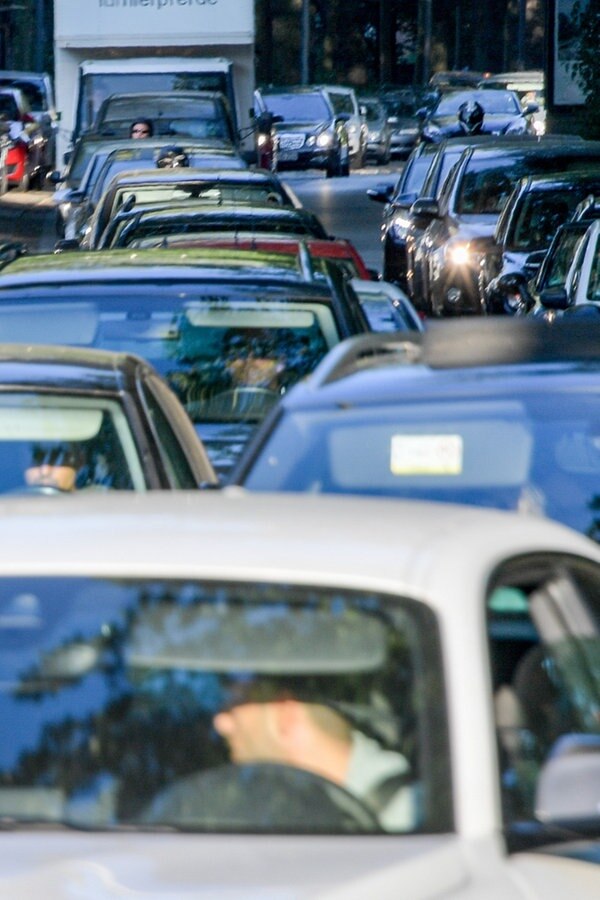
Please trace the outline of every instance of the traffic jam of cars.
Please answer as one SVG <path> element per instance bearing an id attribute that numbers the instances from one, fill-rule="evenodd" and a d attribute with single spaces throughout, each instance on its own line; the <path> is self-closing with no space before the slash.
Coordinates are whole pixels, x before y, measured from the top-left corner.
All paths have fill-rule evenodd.
<path id="1" fill-rule="evenodd" d="M 545 133 L 543 78 L 539 72 L 433 78 L 426 91 L 404 86 L 364 95 L 343 84 L 272 86 L 252 90 L 251 129 L 243 129 L 224 60 L 183 73 L 167 56 L 130 61 L 135 77 L 114 58 L 80 65 L 82 104 L 64 155 L 50 78 L 32 72 L 0 71 L 0 207 L 44 190 L 53 216 L 52 249 L 40 252 L 13 234 L 0 243 L 0 700 L 0 823 L 7 860 L 0 864 L 0 898 L 124 897 L 318 900 L 436 900 L 598 900 L 600 884 L 600 199 L 600 141 Z M 374 269 L 348 234 L 336 234 L 298 194 L 305 172 L 334 192 L 371 175 L 365 206 L 381 211 L 379 268 Z"/>

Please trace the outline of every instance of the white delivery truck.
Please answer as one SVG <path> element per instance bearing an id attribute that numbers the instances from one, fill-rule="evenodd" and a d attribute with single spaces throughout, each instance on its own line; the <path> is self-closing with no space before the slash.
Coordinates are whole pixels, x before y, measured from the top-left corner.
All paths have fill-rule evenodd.
<path id="1" fill-rule="evenodd" d="M 145 91 L 198 90 L 221 90 L 228 96 L 239 132 L 245 137 L 244 146 L 249 151 L 255 146 L 248 113 L 253 104 L 255 27 L 254 16 L 254 0 L 61 0 L 55 4 L 55 91 L 60 124 L 57 146 L 57 164 L 61 163 L 65 153 L 79 134 L 91 127 L 101 102 L 109 94 Z"/>

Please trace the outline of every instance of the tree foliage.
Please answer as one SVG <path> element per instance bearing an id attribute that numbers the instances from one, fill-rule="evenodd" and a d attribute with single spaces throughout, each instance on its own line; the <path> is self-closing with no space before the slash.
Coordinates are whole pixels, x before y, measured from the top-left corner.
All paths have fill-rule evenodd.
<path id="1" fill-rule="evenodd" d="M 575 40 L 577 51 L 572 67 L 572 73 L 579 84 L 586 99 L 587 111 L 587 134 L 591 137 L 600 137 L 600 57 L 597 50 L 600 45 L 600 0 L 579 0 L 573 6 L 568 32 Z"/>

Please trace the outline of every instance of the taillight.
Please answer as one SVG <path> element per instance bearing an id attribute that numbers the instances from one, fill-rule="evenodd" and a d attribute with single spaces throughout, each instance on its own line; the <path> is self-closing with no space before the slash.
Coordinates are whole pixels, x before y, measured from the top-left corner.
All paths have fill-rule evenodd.
<path id="1" fill-rule="evenodd" d="M 33 123 L 35 120 L 33 116 L 28 113 L 24 113 L 22 117 L 22 123 L 25 124 Z"/>

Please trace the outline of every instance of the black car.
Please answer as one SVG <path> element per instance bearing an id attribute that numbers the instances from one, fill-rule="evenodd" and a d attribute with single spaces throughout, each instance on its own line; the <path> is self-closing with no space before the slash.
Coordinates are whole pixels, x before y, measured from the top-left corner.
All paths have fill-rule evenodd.
<path id="1" fill-rule="evenodd" d="M 95 205 L 94 211 L 83 231 L 80 244 L 85 248 L 92 249 L 98 245 L 104 231 L 113 217 L 133 203 L 137 208 L 158 203 L 183 205 L 200 201 L 215 205 L 238 202 L 289 208 L 301 208 L 301 203 L 292 190 L 274 173 L 263 170 L 245 170 L 184 168 L 180 169 L 154 169 L 130 170 L 116 176 L 111 180 Z"/>
<path id="2" fill-rule="evenodd" d="M 173 138 L 157 138 L 122 140 L 100 138 L 92 132 L 80 138 L 74 147 L 64 171 L 55 171 L 48 176 L 50 181 L 56 188 L 53 199 L 58 211 L 57 232 L 60 237 L 75 238 L 91 214 L 97 202 L 112 178 L 122 172 L 141 169 L 156 170 L 158 160 L 164 151 L 173 146 Z M 179 143 L 191 167 L 229 169 L 247 169 L 247 164 L 238 152 L 227 143 L 219 139 L 192 141 L 188 139 Z"/>
<path id="3" fill-rule="evenodd" d="M 599 540 L 600 438 L 598 412 L 600 401 L 600 323 L 560 321 L 553 326 L 524 317 L 436 322 L 417 337 L 373 335 L 347 341 L 335 348 L 306 381 L 295 386 L 257 430 L 232 476 L 232 482 L 250 490 L 355 494 L 429 500 L 514 510 L 530 515 L 546 515 Z"/>
<path id="4" fill-rule="evenodd" d="M 476 103 L 482 107 L 484 115 L 480 133 L 487 135 L 514 135 L 534 134 L 532 115 L 540 108 L 534 103 L 529 103 L 523 108 L 516 93 L 508 90 L 463 90 L 442 93 L 433 107 L 422 109 L 421 114 L 421 124 L 420 139 L 436 143 L 448 137 L 464 136 L 465 132 L 461 129 L 458 117 L 461 105 Z"/>
<path id="5" fill-rule="evenodd" d="M 282 208 L 266 204 L 261 206 L 250 203 L 245 205 L 240 203 L 217 205 L 200 203 L 191 203 L 184 208 L 180 206 L 161 205 L 126 208 L 112 219 L 96 244 L 96 249 L 135 247 L 160 247 L 174 246 L 179 242 L 189 242 L 195 236 L 205 236 L 229 233 L 242 236 L 271 234 L 326 239 L 330 236 L 315 213 L 303 208 Z"/>
<path id="6" fill-rule="evenodd" d="M 266 113 L 272 116 L 274 158 L 277 170 L 314 168 L 324 170 L 327 177 L 348 176 L 350 168 L 350 153 L 349 140 L 346 124 L 351 116 L 347 113 L 336 113 L 326 90 L 322 88 L 308 87 L 304 88 L 256 90 L 254 109 L 257 119 Z"/>
<path id="7" fill-rule="evenodd" d="M 501 213 L 518 181 L 526 175 L 581 169 L 587 162 L 600 163 L 600 142 L 560 136 L 546 136 L 539 138 L 525 136 L 513 138 L 505 137 L 496 140 L 480 138 L 478 143 L 464 150 L 444 183 L 438 201 L 422 196 L 413 204 L 411 215 L 421 220 L 423 231 L 414 248 L 415 289 L 410 298 L 419 310 L 438 316 L 482 314 L 480 283 L 480 267 L 486 251 L 490 245 Z"/>
<path id="8" fill-rule="evenodd" d="M 600 159 L 595 166 L 590 163 L 580 171 L 563 172 L 540 176 L 527 176 L 518 183 L 500 216 L 492 243 L 487 250 L 481 264 L 482 303 L 487 314 L 522 315 L 529 309 L 524 301 L 526 291 L 516 292 L 515 285 L 520 281 L 524 287 L 535 274 L 558 228 L 569 219 L 580 202 L 590 195 L 600 193 Z"/>
<path id="9" fill-rule="evenodd" d="M 480 137 L 444 141 L 438 145 L 423 143 L 418 144 L 410 155 L 395 186 L 384 183 L 366 191 L 371 200 L 385 203 L 381 226 L 381 237 L 383 248 L 382 274 L 384 279 L 397 283 L 413 298 L 419 298 L 420 292 L 413 283 L 415 276 L 413 258 L 415 241 L 424 229 L 422 220 L 412 215 L 412 204 L 420 197 L 436 199 L 450 169 L 458 159 L 465 148 L 481 141 Z"/>
<path id="10" fill-rule="evenodd" d="M 127 353 L 109 352 L 78 347 L 1 343 L 0 351 L 0 493 L 28 493 L 53 494 L 91 489 L 144 491 L 154 489 L 188 489 L 217 485 L 217 477 L 182 405 L 155 369 L 140 357 Z M 21 311 L 14 311 L 13 320 L 22 318 Z"/>
<path id="11" fill-rule="evenodd" d="M 5 266 L 0 273 L 0 341 L 26 341 L 33 345 L 56 343 L 134 353 L 148 360 L 169 383 L 195 425 L 216 470 L 221 474 L 231 466 L 254 427 L 295 381 L 309 373 L 331 347 L 344 338 L 372 330 L 360 299 L 340 269 L 324 260 L 316 275 L 299 268 L 297 259 L 255 250 L 191 249 L 178 250 L 156 250 L 76 252 L 25 257 Z"/>

